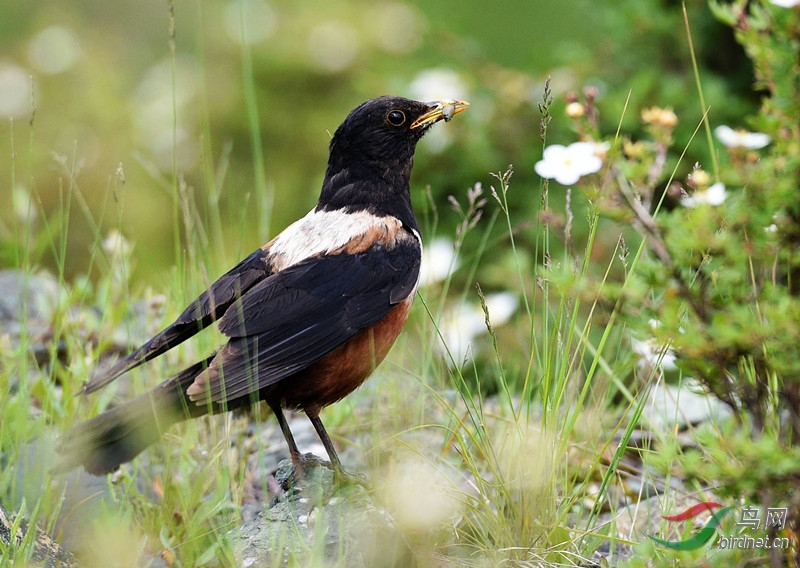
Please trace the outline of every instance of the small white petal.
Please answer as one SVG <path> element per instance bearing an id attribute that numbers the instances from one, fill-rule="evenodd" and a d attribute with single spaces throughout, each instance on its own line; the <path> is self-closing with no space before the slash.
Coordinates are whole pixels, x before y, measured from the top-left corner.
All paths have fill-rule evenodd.
<path id="1" fill-rule="evenodd" d="M 558 144 L 554 144 L 545 148 L 543 152 L 543 160 L 548 161 L 556 161 L 561 159 L 567 153 L 567 149 L 564 145 Z"/>
<path id="2" fill-rule="evenodd" d="M 542 177 L 550 179 L 555 178 L 560 169 L 566 149 L 563 145 L 556 144 L 546 147 L 544 150 L 542 159 L 535 164 L 534 169 L 536 173 Z"/>
<path id="3" fill-rule="evenodd" d="M 632 350 L 638 357 L 640 367 L 659 367 L 667 371 L 676 369 L 675 362 L 677 358 L 674 351 L 663 345 L 658 345 L 653 338 L 643 341 L 635 338 L 631 338 L 631 346 Z"/>
<path id="4" fill-rule="evenodd" d="M 434 68 L 424 70 L 417 74 L 412 81 L 409 88 L 413 98 L 423 101 L 429 101 L 455 98 L 460 99 L 469 99 L 469 91 L 461 75 L 457 71 L 447 68 Z"/>
<path id="5" fill-rule="evenodd" d="M 572 154 L 579 156 L 594 156 L 602 145 L 594 142 L 576 142 L 569 145 L 566 149 Z"/>
<path id="6" fill-rule="evenodd" d="M 725 125 L 721 125 L 716 127 L 714 131 L 717 138 L 727 147 L 734 147 L 737 145 L 738 137 L 736 133 L 733 129 Z"/>
<path id="7" fill-rule="evenodd" d="M 487 309 L 489 313 L 492 326 L 499 326 L 507 323 L 516 310 L 519 302 L 517 295 L 512 292 L 500 292 L 487 295 L 485 299 Z"/>
<path id="8" fill-rule="evenodd" d="M 19 117 L 32 112 L 32 84 L 31 73 L 27 70 L 10 62 L 0 61 L 0 118 Z"/>
<path id="9" fill-rule="evenodd" d="M 473 356 L 473 344 L 480 337 L 488 333 L 483 309 L 481 305 L 465 302 L 456 306 L 452 306 L 446 310 L 438 324 L 443 345 L 437 342 L 437 346 L 445 356 L 448 350 L 456 365 L 460 365 L 464 362 L 471 360 Z M 518 300 L 517 295 L 511 292 L 502 292 L 487 295 L 485 300 L 491 324 L 495 328 L 507 323 L 518 307 Z"/>
<path id="10" fill-rule="evenodd" d="M 580 179 L 580 173 L 574 170 L 572 171 L 566 171 L 557 173 L 553 178 L 560 184 L 566 186 L 570 186 L 576 184 Z"/>
<path id="11" fill-rule="evenodd" d="M 722 204 L 725 200 L 727 196 L 726 188 L 724 184 L 719 181 L 711 186 L 706 191 L 706 201 L 709 205 L 716 206 Z"/>
<path id="12" fill-rule="evenodd" d="M 592 142 L 578 142 L 570 145 L 567 149 L 571 156 L 575 166 L 581 176 L 595 173 L 601 169 L 602 165 L 602 161 L 597 154 L 602 145 Z"/>
<path id="13" fill-rule="evenodd" d="M 680 203 L 685 207 L 692 208 L 701 205 L 719 206 L 727 199 L 727 193 L 725 185 L 721 182 L 717 182 L 704 191 L 695 192 L 692 196 L 683 198 Z"/>
<path id="14" fill-rule="evenodd" d="M 743 130 L 735 130 L 725 125 L 720 125 L 715 130 L 715 134 L 722 144 L 729 148 L 743 148 L 755 150 L 763 148 L 771 142 L 771 138 L 766 134 L 758 132 L 750 132 Z"/>
<path id="15" fill-rule="evenodd" d="M 459 263 L 455 254 L 453 242 L 446 238 L 440 237 L 435 239 L 428 245 L 424 247 L 420 276 L 420 286 L 427 286 L 445 280 L 451 273 L 455 271 Z"/>
<path id="16" fill-rule="evenodd" d="M 760 149 L 766 147 L 771 141 L 770 136 L 764 133 L 756 132 L 749 132 L 744 138 L 744 147 L 748 149 Z"/>

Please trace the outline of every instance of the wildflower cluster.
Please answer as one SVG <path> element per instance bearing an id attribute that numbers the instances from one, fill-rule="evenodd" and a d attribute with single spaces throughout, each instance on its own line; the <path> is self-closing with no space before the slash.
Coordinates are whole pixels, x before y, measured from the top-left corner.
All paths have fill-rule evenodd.
<path id="1" fill-rule="evenodd" d="M 587 106 L 574 95 L 567 99 L 566 114 L 573 121 L 580 140 L 569 145 L 549 145 L 534 170 L 541 176 L 584 192 L 593 211 L 636 229 L 646 252 L 625 268 L 625 283 L 602 285 L 602 294 L 632 332 L 631 352 L 639 361 L 635 368 L 645 381 L 673 368 L 693 377 L 753 426 L 752 435 L 757 440 L 768 432 L 781 444 L 794 445 L 800 437 L 800 362 L 794 354 L 800 339 L 800 208 L 797 192 L 800 182 L 800 87 L 794 78 L 800 75 L 796 30 L 800 28 L 800 11 L 783 9 L 798 3 L 773 0 L 774 7 L 751 4 L 714 5 L 715 15 L 734 26 L 738 38 L 754 62 L 757 78 L 767 93 L 761 113 L 748 122 L 757 128 L 748 129 L 739 124 L 716 124 L 713 109 L 704 116 L 693 117 L 709 145 L 708 162 L 688 167 L 680 162 L 686 145 L 697 141 L 675 140 L 679 118 L 671 108 L 654 106 L 640 111 L 643 137 L 613 135 L 613 146 L 595 131 L 589 139 L 585 126 Z M 757 487 L 778 491 L 770 480 Z M 602 179 L 585 177 L 602 170 Z M 749 490 L 738 487 L 741 496 Z"/>

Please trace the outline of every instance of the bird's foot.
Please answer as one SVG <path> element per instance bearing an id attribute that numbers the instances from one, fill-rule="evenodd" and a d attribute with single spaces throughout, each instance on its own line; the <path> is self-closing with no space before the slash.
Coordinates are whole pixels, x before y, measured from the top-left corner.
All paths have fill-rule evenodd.
<path id="1" fill-rule="evenodd" d="M 368 490 L 370 490 L 368 479 L 365 475 L 358 473 L 348 472 L 341 467 L 342 466 L 337 467 L 331 464 L 334 472 L 334 482 L 337 489 L 354 485 L 359 485 Z"/>
<path id="2" fill-rule="evenodd" d="M 274 475 L 276 480 L 285 491 L 302 489 L 305 485 L 318 483 L 317 482 L 315 473 L 325 476 L 326 472 L 319 470 L 320 466 L 326 466 L 328 463 L 311 453 L 293 455 L 290 460 L 283 460 L 279 465 L 277 470 Z"/>
<path id="3" fill-rule="evenodd" d="M 291 461 L 287 460 L 281 463 L 275 474 L 276 480 L 285 491 L 303 491 L 306 487 L 329 484 L 332 490 L 353 485 L 360 485 L 369 490 L 368 479 L 363 474 L 348 472 L 339 464 L 326 461 L 311 453 L 293 455 Z"/>

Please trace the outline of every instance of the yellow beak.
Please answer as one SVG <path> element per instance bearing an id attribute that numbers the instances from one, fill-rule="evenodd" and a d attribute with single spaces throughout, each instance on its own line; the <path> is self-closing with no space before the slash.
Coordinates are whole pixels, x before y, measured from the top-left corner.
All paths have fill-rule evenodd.
<path id="1" fill-rule="evenodd" d="M 432 109 L 419 117 L 410 125 L 410 129 L 414 129 L 430 125 L 443 119 L 447 122 L 452 119 L 454 115 L 464 111 L 470 106 L 469 102 L 457 100 L 442 100 L 428 103 Z"/>

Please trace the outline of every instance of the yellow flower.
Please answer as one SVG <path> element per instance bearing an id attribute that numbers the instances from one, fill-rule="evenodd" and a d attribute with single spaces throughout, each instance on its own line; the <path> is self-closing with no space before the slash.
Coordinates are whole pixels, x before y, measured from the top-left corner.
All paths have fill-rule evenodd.
<path id="1" fill-rule="evenodd" d="M 565 112 L 568 117 L 575 119 L 584 116 L 585 112 L 585 108 L 583 104 L 579 102 L 575 101 L 570 103 L 566 106 Z"/>
<path id="2" fill-rule="evenodd" d="M 667 128 L 674 128 L 678 123 L 678 118 L 671 107 L 662 108 L 660 107 L 650 107 L 652 108 L 642 110 L 641 116 L 644 123 Z"/>
<path id="3" fill-rule="evenodd" d="M 711 177 L 709 173 L 704 170 L 698 168 L 692 172 L 689 176 L 689 180 L 691 183 L 691 185 L 697 189 L 702 189 L 706 188 L 710 185 L 711 181 Z"/>

